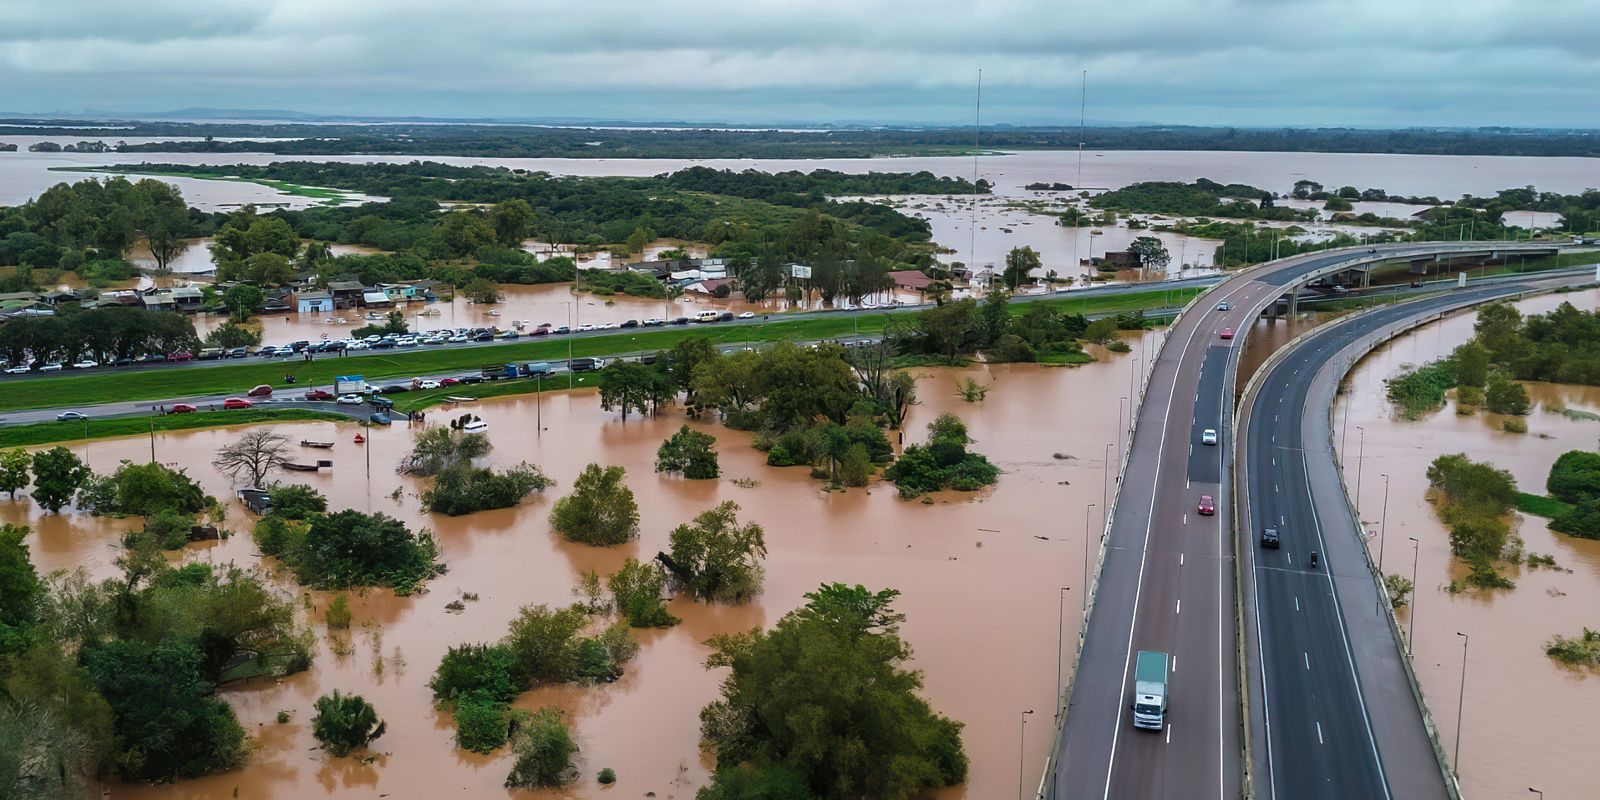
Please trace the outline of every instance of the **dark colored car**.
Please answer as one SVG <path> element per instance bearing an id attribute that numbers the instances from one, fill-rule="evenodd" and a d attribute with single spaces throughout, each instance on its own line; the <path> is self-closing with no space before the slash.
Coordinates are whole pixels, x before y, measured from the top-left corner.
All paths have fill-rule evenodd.
<path id="1" fill-rule="evenodd" d="M 594 371 L 600 368 L 601 364 L 599 359 L 590 357 L 580 357 L 572 360 L 568 365 L 570 370 L 575 373 L 580 372 Z"/>
<path id="2" fill-rule="evenodd" d="M 473 337 L 473 341 L 480 342 L 492 342 L 494 339 L 494 335 L 488 332 L 484 332 Z"/>
<path id="3" fill-rule="evenodd" d="M 168 355 L 166 359 L 171 362 L 182 363 L 191 361 L 193 357 L 191 353 L 183 351 L 179 351 Z"/>
<path id="4" fill-rule="evenodd" d="M 466 385 L 471 384 L 478 384 L 483 383 L 485 379 L 480 375 L 463 375 L 458 379 L 460 384 Z"/>
<path id="5" fill-rule="evenodd" d="M 655 364 L 658 359 L 658 352 L 649 352 L 641 355 L 639 359 L 640 363 L 648 365 Z"/>
<path id="6" fill-rule="evenodd" d="M 716 320 L 718 322 L 726 322 L 735 320 L 735 315 L 731 312 L 726 312 L 726 311 L 719 314 Z"/>
<path id="7" fill-rule="evenodd" d="M 370 349 L 387 349 L 396 347 L 395 341 L 390 339 L 382 339 L 377 342 L 371 344 Z"/>
<path id="8" fill-rule="evenodd" d="M 634 319 L 630 319 L 621 323 L 619 327 L 624 329 L 631 328 L 637 328 L 640 324 L 638 320 Z"/>
<path id="9" fill-rule="evenodd" d="M 1262 532 L 1260 540 L 1261 547 L 1271 549 L 1279 549 L 1281 546 L 1281 540 L 1278 530 L 1274 528 L 1265 528 Z"/>
<path id="10" fill-rule="evenodd" d="M 411 390 L 410 384 L 392 384 L 384 386 L 378 390 L 379 393 L 386 395 L 406 392 Z"/>
<path id="11" fill-rule="evenodd" d="M 531 336 L 542 336 L 549 335 L 552 330 L 548 327 L 538 327 L 527 334 Z"/>
<path id="12" fill-rule="evenodd" d="M 222 357 L 228 359 L 239 358 L 245 358 L 248 354 L 248 348 L 243 346 L 225 349 Z"/>
<path id="13" fill-rule="evenodd" d="M 687 317 L 682 316 L 675 318 L 669 323 L 672 325 L 688 325 L 692 321 Z"/>
<path id="14" fill-rule="evenodd" d="M 271 345 L 266 345 L 257 350 L 256 355 L 263 358 L 270 358 L 277 354 L 278 347 Z"/>
<path id="15" fill-rule="evenodd" d="M 298 353 L 310 346 L 310 342 L 306 340 L 292 342 L 289 346 L 290 351 Z"/>
<path id="16" fill-rule="evenodd" d="M 368 402 L 372 407 L 385 410 L 394 408 L 394 403 L 386 398 L 373 396 L 368 398 Z"/>
<path id="17" fill-rule="evenodd" d="M 326 390 L 316 389 L 312 389 L 305 392 L 303 396 L 306 401 L 326 401 L 335 399 L 334 395 Z"/>

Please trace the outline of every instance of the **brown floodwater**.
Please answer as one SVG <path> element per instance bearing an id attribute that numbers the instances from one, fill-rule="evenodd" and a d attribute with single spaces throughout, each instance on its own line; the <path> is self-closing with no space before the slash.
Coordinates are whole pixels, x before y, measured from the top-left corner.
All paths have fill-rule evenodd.
<path id="1" fill-rule="evenodd" d="M 768 468 L 747 435 L 704 421 L 688 423 L 718 436 L 724 478 L 699 483 L 656 475 L 651 468 L 659 441 L 686 421 L 679 412 L 625 421 L 600 409 L 594 392 L 496 399 L 471 408 L 491 425 L 494 464 L 537 463 L 560 484 L 520 507 L 454 518 L 423 514 L 416 496 L 423 483 L 393 473 L 416 431 L 402 426 L 374 431 L 365 449 L 351 441 L 358 429 L 343 423 L 294 423 L 279 428 L 291 439 L 335 439 L 332 473 L 282 476 L 327 492 L 333 507 L 381 511 L 436 532 L 449 571 L 412 598 L 371 590 L 354 599 L 355 624 L 334 640 L 319 622 L 330 594 L 309 591 L 318 646 L 311 670 L 284 680 L 229 686 L 222 692 L 257 743 L 249 765 L 238 771 L 161 787 L 110 785 L 113 797 L 158 798 L 320 796 L 354 790 L 393 797 L 499 796 L 511 760 L 505 751 L 481 757 L 454 748 L 450 716 L 434 709 L 426 683 L 447 646 L 501 637 L 520 605 L 571 602 L 580 570 L 614 571 L 628 555 L 647 559 L 666 546 L 669 529 L 726 499 L 740 503 L 742 517 L 764 525 L 770 550 L 764 594 L 746 606 L 716 606 L 675 599 L 668 606 L 684 623 L 669 630 L 640 632 L 641 654 L 615 685 L 543 688 L 523 695 L 519 707 L 555 706 L 569 714 L 585 778 L 562 792 L 518 793 L 542 797 L 601 797 L 592 775 L 604 766 L 616 769 L 626 795 L 688 798 L 707 780 L 709 762 L 698 746 L 698 710 L 717 695 L 720 672 L 703 669 L 707 637 L 771 624 L 823 581 L 841 581 L 899 589 L 907 638 L 933 708 L 965 723 L 964 741 L 972 763 L 968 784 L 938 794 L 944 800 L 1008 797 L 1017 792 L 1020 712 L 1036 708 L 1022 754 L 1027 782 L 1036 781 L 1051 743 L 1059 631 L 1070 644 L 1079 621 L 1085 505 L 1101 502 L 1105 447 L 1117 430 L 1118 396 L 1138 373 L 1130 355 L 1075 368 L 1008 365 L 919 370 L 920 404 L 911 409 L 906 435 L 915 442 L 936 414 L 954 411 L 967 421 L 979 449 L 1006 471 L 997 486 L 983 493 L 940 495 L 933 504 L 902 501 L 887 484 L 829 494 L 800 469 Z M 641 539 L 614 549 L 565 543 L 546 524 L 550 505 L 589 461 L 624 466 L 641 508 Z M 118 533 L 134 523 L 71 514 L 44 517 L 27 501 L 0 504 L 0 520 L 30 523 L 33 558 L 42 571 L 82 567 L 97 578 L 115 573 Z M 309 726 L 314 698 L 333 689 L 363 693 L 390 724 L 372 764 L 330 758 L 315 749 Z M 207 461 L 239 428 L 159 434 L 154 441 L 159 460 L 187 468 L 212 494 L 228 499 L 230 529 L 245 531 L 251 522 Z M 266 567 L 247 534 L 188 546 L 176 558 Z M 123 459 L 149 459 L 148 437 L 73 444 L 101 472 Z M 969 375 L 994 387 L 986 401 L 968 404 L 956 396 L 954 383 Z M 444 609 L 464 591 L 481 595 L 457 616 Z M 1133 357 L 1160 341 L 1153 333 L 1135 339 Z M 757 489 L 736 486 L 739 477 L 759 480 Z M 290 711 L 291 723 L 275 723 L 278 710 Z"/>
<path id="2" fill-rule="evenodd" d="M 1600 421 L 1561 414 L 1560 407 L 1600 415 L 1600 387 L 1527 383 L 1535 407 L 1525 435 L 1502 432 L 1498 415 L 1457 416 L 1453 404 L 1416 422 L 1396 419 L 1384 398 L 1382 380 L 1409 365 L 1436 359 L 1472 336 L 1472 313 L 1421 328 L 1378 350 L 1358 365 L 1336 413 L 1336 447 L 1347 409 L 1346 484 L 1354 488 L 1360 471 L 1361 515 L 1368 531 L 1388 530 L 1370 544 L 1388 574 L 1412 575 L 1412 537 L 1417 538 L 1415 604 L 1401 614 L 1402 623 L 1415 625 L 1415 668 L 1448 754 L 1454 749 L 1464 641 L 1456 632 L 1470 635 L 1459 770 L 1465 794 L 1481 797 L 1523 797 L 1531 785 L 1555 797 L 1592 797 L 1600 772 L 1591 744 L 1600 736 L 1600 673 L 1567 668 L 1544 655 L 1544 644 L 1555 634 L 1573 636 L 1600 623 L 1600 543 L 1551 532 L 1541 518 L 1518 515 L 1517 531 L 1528 553 L 1553 554 L 1561 570 L 1506 567 L 1516 589 L 1451 596 L 1443 587 L 1465 571 L 1449 552 L 1447 532 L 1425 498 L 1427 465 L 1440 454 L 1463 452 L 1511 472 L 1522 490 L 1541 494 L 1551 463 L 1565 450 L 1593 448 L 1600 437 Z M 1524 314 L 1548 311 L 1564 300 L 1589 311 L 1600 305 L 1600 291 L 1587 291 L 1533 298 L 1517 304 Z M 1388 503 L 1384 511 L 1385 473 L 1388 477 Z"/>

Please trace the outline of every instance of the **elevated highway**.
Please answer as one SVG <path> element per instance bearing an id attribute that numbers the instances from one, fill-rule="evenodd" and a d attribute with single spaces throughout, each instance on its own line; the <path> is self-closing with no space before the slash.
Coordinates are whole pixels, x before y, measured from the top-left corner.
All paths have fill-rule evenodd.
<path id="1" fill-rule="evenodd" d="M 1278 300 L 1317 278 L 1381 262 L 1483 252 L 1548 254 L 1550 243 L 1478 243 L 1393 244 L 1329 251 L 1284 259 L 1231 276 L 1199 298 L 1174 323 L 1147 379 L 1122 464 L 1118 493 L 1102 537 L 1089 614 L 1083 628 L 1055 751 L 1038 790 L 1047 798 L 1234 798 L 1246 794 L 1246 723 L 1241 696 L 1232 485 L 1232 421 L 1239 351 L 1253 321 Z M 1128 715 L 1134 654 L 1140 650 L 1164 651 L 1172 655 L 1168 726 L 1160 732 L 1135 730 Z M 1345 764 L 1314 764 L 1305 779 L 1337 792 L 1346 786 Z M 1216 498 L 1216 516 L 1198 516 L 1195 504 L 1201 494 Z M 1202 445 L 1201 434 L 1207 428 L 1219 431 L 1218 446 Z M 1225 327 L 1239 332 L 1233 339 L 1220 338 Z M 1332 630 L 1311 632 L 1319 638 L 1336 634 Z M 1345 712 L 1360 716 L 1358 705 Z"/>

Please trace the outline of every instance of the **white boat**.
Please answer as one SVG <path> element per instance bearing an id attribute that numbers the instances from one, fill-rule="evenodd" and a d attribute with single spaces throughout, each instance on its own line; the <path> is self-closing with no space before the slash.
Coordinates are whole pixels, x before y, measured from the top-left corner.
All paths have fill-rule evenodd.
<path id="1" fill-rule="evenodd" d="M 437 308 L 429 307 L 417 312 L 418 315 L 435 316 L 439 315 L 441 313 Z"/>
<path id="2" fill-rule="evenodd" d="M 489 429 L 489 424 L 479 419 L 475 419 L 462 427 L 462 431 L 466 433 L 480 433 L 485 432 Z"/>
<path id="3" fill-rule="evenodd" d="M 490 310 L 487 314 L 492 317 L 498 317 L 502 314 L 497 310 Z"/>

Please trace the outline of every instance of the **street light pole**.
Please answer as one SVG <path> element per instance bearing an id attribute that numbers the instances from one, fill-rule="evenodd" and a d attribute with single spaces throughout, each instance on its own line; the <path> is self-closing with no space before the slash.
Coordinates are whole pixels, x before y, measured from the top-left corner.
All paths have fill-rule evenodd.
<path id="1" fill-rule="evenodd" d="M 1380 557 L 1378 564 L 1379 580 L 1384 578 L 1383 564 L 1386 547 L 1386 521 L 1387 503 L 1389 492 L 1390 476 L 1385 473 L 1380 475 L 1384 480 L 1384 497 L 1380 519 L 1379 540 Z"/>
<path id="2" fill-rule="evenodd" d="M 1023 788 L 1025 780 L 1025 735 L 1027 718 L 1034 713 L 1034 710 L 1030 709 L 1025 711 L 1021 712 L 1020 718 L 1021 722 L 1019 741 L 1019 769 L 1018 792 L 1019 800 L 1023 797 Z"/>
<path id="3" fill-rule="evenodd" d="M 1457 635 L 1463 637 L 1463 657 L 1458 698 L 1458 709 L 1456 735 L 1454 750 L 1454 768 L 1456 777 L 1459 778 L 1459 755 L 1461 739 L 1462 715 L 1464 704 L 1464 690 L 1467 664 L 1468 648 L 1470 641 L 1470 635 L 1457 631 Z"/>
<path id="4" fill-rule="evenodd" d="M 1057 654 L 1058 658 L 1057 669 L 1057 692 L 1056 715 L 1058 723 L 1061 715 L 1064 711 L 1064 681 L 1062 672 L 1063 666 L 1064 634 L 1064 602 L 1066 592 L 1070 591 L 1070 587 L 1060 587 L 1058 594 L 1058 643 Z"/>
<path id="5" fill-rule="evenodd" d="M 1414 648 L 1414 629 L 1417 612 L 1417 604 L 1418 593 L 1416 587 L 1418 554 L 1420 542 L 1416 537 L 1407 537 L 1413 542 L 1414 552 L 1411 610 L 1409 615 L 1407 639 L 1407 653 L 1408 657 L 1412 655 Z"/>
<path id="6" fill-rule="evenodd" d="M 1084 572 L 1082 585 L 1083 609 L 1087 612 L 1087 598 L 1089 594 L 1090 583 L 1089 568 L 1090 519 L 1092 518 L 1092 511 L 1097 505 L 1090 502 L 1086 507 L 1084 534 Z"/>
<path id="7" fill-rule="evenodd" d="M 1359 437 L 1358 462 L 1358 477 L 1356 491 L 1355 503 L 1358 519 L 1360 525 L 1361 503 L 1362 475 L 1362 468 L 1364 465 L 1364 427 L 1357 426 Z"/>

